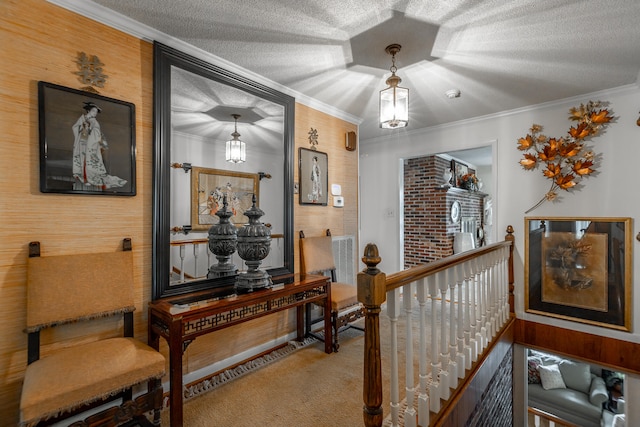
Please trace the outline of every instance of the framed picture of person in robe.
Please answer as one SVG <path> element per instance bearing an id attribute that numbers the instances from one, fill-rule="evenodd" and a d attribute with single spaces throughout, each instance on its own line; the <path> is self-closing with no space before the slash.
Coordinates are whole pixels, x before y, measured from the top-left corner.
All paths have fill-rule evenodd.
<path id="1" fill-rule="evenodd" d="M 317 205 L 326 206 L 328 201 L 328 178 L 327 174 L 328 170 L 328 154 L 317 151 L 303 148 L 299 148 L 299 196 L 300 204 L 305 205 Z"/>
<path id="2" fill-rule="evenodd" d="M 64 193 L 73 194 L 134 196 L 136 191 L 135 105 L 131 103 L 106 97 L 95 93 L 78 90 L 40 81 L 38 87 L 40 166 L 40 191 L 44 193 Z"/>

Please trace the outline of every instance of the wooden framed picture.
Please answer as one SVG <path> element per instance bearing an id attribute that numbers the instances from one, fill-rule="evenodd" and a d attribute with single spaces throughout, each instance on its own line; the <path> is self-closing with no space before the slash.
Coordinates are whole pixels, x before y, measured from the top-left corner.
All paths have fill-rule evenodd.
<path id="1" fill-rule="evenodd" d="M 451 160 L 451 169 L 453 173 L 453 187 L 461 187 L 461 177 L 468 173 L 468 167 L 466 164 L 459 162 L 455 160 Z"/>
<path id="2" fill-rule="evenodd" d="M 527 312 L 631 332 L 632 218 L 551 218 L 525 218 L 525 308 Z"/>
<path id="3" fill-rule="evenodd" d="M 249 219 L 244 215 L 245 211 L 251 208 L 253 195 L 256 194 L 256 206 L 259 202 L 259 174 L 254 174 L 199 167 L 192 167 L 191 172 L 191 225 L 193 230 L 208 230 L 211 225 L 219 223 L 219 217 L 214 214 L 222 208 L 224 196 L 227 196 L 228 207 L 234 215 L 229 218 L 230 222 L 239 226 L 246 224 Z"/>
<path id="4" fill-rule="evenodd" d="M 38 85 L 40 165 L 40 191 L 46 193 L 57 193 L 132 196 L 136 193 L 135 104 L 91 93 L 40 81 Z"/>
<path id="5" fill-rule="evenodd" d="M 299 196 L 300 204 L 315 205 L 327 205 L 328 197 L 328 178 L 327 174 L 328 170 L 328 154 L 317 151 L 303 148 L 299 148 Z"/>

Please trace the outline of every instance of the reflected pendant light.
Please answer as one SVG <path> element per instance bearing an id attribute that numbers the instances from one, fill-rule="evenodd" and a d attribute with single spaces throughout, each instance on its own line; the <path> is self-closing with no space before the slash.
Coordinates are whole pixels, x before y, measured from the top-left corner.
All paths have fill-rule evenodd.
<path id="1" fill-rule="evenodd" d="M 246 161 L 246 147 L 244 142 L 239 139 L 240 135 L 237 131 L 237 119 L 242 116 L 236 114 L 230 115 L 234 118 L 235 122 L 234 132 L 231 134 L 233 139 L 226 141 L 226 161 L 233 163 L 241 163 Z"/>
<path id="2" fill-rule="evenodd" d="M 401 78 L 395 75 L 397 68 L 395 64 L 395 55 L 401 50 L 401 45 L 397 44 L 392 44 L 386 47 L 385 51 L 392 56 L 391 76 L 386 81 L 388 88 L 380 91 L 380 101 L 379 122 L 381 128 L 390 129 L 405 127 L 408 123 L 408 113 L 409 89 L 397 86 L 402 82 Z"/>

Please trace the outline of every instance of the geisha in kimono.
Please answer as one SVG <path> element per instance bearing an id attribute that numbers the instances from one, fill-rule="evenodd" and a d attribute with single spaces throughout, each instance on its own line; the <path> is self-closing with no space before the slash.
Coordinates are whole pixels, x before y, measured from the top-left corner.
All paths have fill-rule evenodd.
<path id="1" fill-rule="evenodd" d="M 76 182 L 85 185 L 89 185 L 98 187 L 103 190 L 105 189 L 123 187 L 128 181 L 116 176 L 112 176 L 107 173 L 103 158 L 103 152 L 109 148 L 106 139 L 102 133 L 96 117 L 101 110 L 97 105 L 92 102 L 84 102 L 84 107 L 85 112 L 77 121 L 72 128 L 74 135 L 74 142 L 72 162 L 72 172 Z"/>

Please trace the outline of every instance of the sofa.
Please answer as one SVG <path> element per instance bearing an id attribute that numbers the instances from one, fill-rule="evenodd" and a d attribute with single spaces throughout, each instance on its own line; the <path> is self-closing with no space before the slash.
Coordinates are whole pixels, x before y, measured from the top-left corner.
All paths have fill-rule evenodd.
<path id="1" fill-rule="evenodd" d="M 603 404 L 609 400 L 608 391 L 604 380 L 601 376 L 601 369 L 587 364 L 532 350 L 528 350 L 528 406 L 535 408 L 577 425 L 585 427 L 602 427 Z"/>

